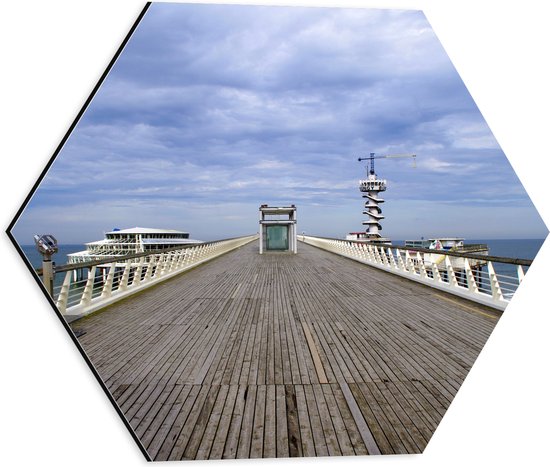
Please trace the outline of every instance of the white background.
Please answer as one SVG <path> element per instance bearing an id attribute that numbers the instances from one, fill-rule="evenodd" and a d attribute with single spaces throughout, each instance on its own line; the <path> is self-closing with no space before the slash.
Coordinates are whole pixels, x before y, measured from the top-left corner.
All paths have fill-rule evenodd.
<path id="1" fill-rule="evenodd" d="M 111 465 L 145 465 L 144 458 L 6 237 L 2 234 L 2 285 L 0 429 L 1 462 L 5 465 Z M 3 3 L 0 24 L 2 55 L 0 98 L 2 171 L 1 176 L 3 230 L 7 227 L 144 5 L 136 0 L 32 1 Z M 469 463 L 475 465 L 549 464 L 547 445 L 550 439 L 549 366 L 549 330 L 548 269 L 550 249 L 547 241 L 525 281 L 494 332 L 423 456 L 387 456 L 383 458 L 316 459 L 264 461 L 264 465 L 363 465 L 367 460 L 370 465 L 461 466 Z M 549 143 L 550 75 L 548 55 L 550 10 L 543 1 L 472 1 L 468 0 L 317 2 L 269 2 L 284 5 L 364 6 L 423 9 L 547 225 L 550 221 Z"/>

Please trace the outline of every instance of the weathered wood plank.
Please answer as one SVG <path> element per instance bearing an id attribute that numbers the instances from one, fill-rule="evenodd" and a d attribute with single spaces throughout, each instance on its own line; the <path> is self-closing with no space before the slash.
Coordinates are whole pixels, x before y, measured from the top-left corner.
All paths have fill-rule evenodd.
<path id="1" fill-rule="evenodd" d="M 205 428 L 196 453 L 192 458 L 195 459 L 207 459 L 212 458 L 210 454 L 216 433 L 218 429 L 229 390 L 229 386 L 218 386 L 219 390 L 218 389 L 216 400 L 209 417 L 205 423 Z"/>
<path id="2" fill-rule="evenodd" d="M 356 455 L 367 455 L 368 451 L 360 433 L 360 429 L 351 411 L 350 406 L 347 401 L 340 386 L 332 382 L 331 386 L 338 410 L 339 410 L 349 436 L 353 448 Z M 360 425 L 363 426 L 364 420 L 361 415 Z M 353 409 L 357 411 L 359 409 L 355 408 Z"/>
<path id="3" fill-rule="evenodd" d="M 231 419 L 228 431 L 222 456 L 223 459 L 234 459 L 237 455 L 239 439 L 242 426 L 247 394 L 248 392 L 246 386 L 238 386 L 238 390 L 232 413 Z"/>
<path id="4" fill-rule="evenodd" d="M 348 427 L 352 420 L 344 420 L 338 407 L 331 385 L 326 384 L 319 387 L 324 395 L 327 409 L 330 415 L 330 419 L 334 428 L 334 432 L 336 436 L 341 454 L 347 456 L 356 454 L 355 453 L 350 437 L 348 433 Z"/>
<path id="5" fill-rule="evenodd" d="M 284 385 L 275 385 L 276 422 L 276 453 L 277 457 L 286 458 L 290 456 L 289 451 L 289 447 L 287 415 L 287 411 L 285 389 Z"/>
<path id="6" fill-rule="evenodd" d="M 193 459 L 197 458 L 198 451 L 204 434 L 206 430 L 220 390 L 220 386 L 203 386 L 203 388 L 208 388 L 208 393 L 204 403 L 194 422 L 189 438 L 184 451 L 180 459 Z M 216 422 L 217 422 L 217 418 L 215 415 Z"/>
<path id="7" fill-rule="evenodd" d="M 237 454 L 237 458 L 241 459 L 250 457 L 250 449 L 253 433 L 254 413 L 256 401 L 257 386 L 251 385 L 246 387 L 244 397 L 246 401 L 243 416 L 241 428 L 239 435 Z"/>
<path id="8" fill-rule="evenodd" d="M 340 390 L 358 430 L 368 454 L 375 455 L 381 454 L 381 452 L 372 430 L 376 431 L 378 427 L 374 417 L 363 396 L 356 390 L 354 394 L 346 382 L 342 381 L 339 385 Z M 386 440 L 382 433 L 379 433 L 380 443 L 385 444 Z"/>
<path id="9" fill-rule="evenodd" d="M 314 363 L 318 378 L 319 383 L 324 384 L 329 383 L 322 363 L 314 340 L 311 334 L 309 327 L 306 322 L 301 322 L 303 330 L 308 346 L 310 352 Z"/>
<path id="10" fill-rule="evenodd" d="M 268 385 L 266 388 L 265 405 L 264 430 L 263 449 L 263 457 L 268 458 L 274 458 L 277 454 L 276 424 L 277 420 L 276 409 L 276 389 L 275 385 Z"/>
<path id="11" fill-rule="evenodd" d="M 264 438 L 265 419 L 266 413 L 266 385 L 257 386 L 256 401 L 252 430 L 252 435 L 249 458 L 260 458 L 263 456 Z"/>
<path id="12" fill-rule="evenodd" d="M 174 391 L 176 394 L 178 386 L 182 388 L 177 396 L 176 400 L 172 403 L 166 405 L 168 412 L 162 421 L 160 427 L 155 430 L 152 429 L 146 433 L 141 439 L 145 447 L 152 458 L 156 458 L 159 451 L 163 443 L 166 439 L 171 429 L 172 429 L 185 401 L 190 394 L 194 387 L 191 385 L 183 385 L 185 386 L 176 385 Z M 195 386 L 195 389 L 198 393 L 198 387 Z"/>
<path id="13" fill-rule="evenodd" d="M 300 435 L 303 456 L 308 457 L 316 456 L 316 447 L 311 430 L 311 423 L 304 388 L 302 385 L 295 385 L 296 407 L 298 416 Z"/>
<path id="14" fill-rule="evenodd" d="M 287 429 L 289 445 L 289 457 L 301 457 L 303 454 L 300 431 L 298 414 L 297 401 L 295 389 L 295 386 L 289 384 L 284 386 L 285 390 L 285 400 L 287 411 Z"/>
<path id="15" fill-rule="evenodd" d="M 324 434 L 329 455 L 332 456 L 342 455 L 338 440 L 332 420 L 331 414 L 328 407 L 322 385 L 316 385 L 311 386 L 314 392 L 322 428 Z"/>
<path id="16" fill-rule="evenodd" d="M 313 385 L 305 385 L 304 390 L 305 398 L 309 415 L 309 420 L 314 443 L 315 451 L 317 456 L 328 456 L 329 452 L 321 418 L 321 417 L 315 396 Z"/>
<path id="17" fill-rule="evenodd" d="M 239 388 L 238 386 L 234 385 L 229 387 L 228 392 L 220 419 L 210 452 L 209 459 L 220 459 L 222 458 L 229 430 L 232 415 L 234 410 Z"/>
<path id="18" fill-rule="evenodd" d="M 158 460 L 179 460 L 185 448 L 193 427 L 208 393 L 209 387 L 193 386 L 189 396 L 181 408 L 177 416 L 166 437 L 163 441 L 155 458 Z"/>

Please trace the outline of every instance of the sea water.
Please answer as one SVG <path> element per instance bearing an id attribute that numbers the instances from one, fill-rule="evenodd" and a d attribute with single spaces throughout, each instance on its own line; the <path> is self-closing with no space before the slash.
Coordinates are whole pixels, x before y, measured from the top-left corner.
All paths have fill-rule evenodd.
<path id="1" fill-rule="evenodd" d="M 52 262 L 56 265 L 60 266 L 66 264 L 68 261 L 67 255 L 71 253 L 82 251 L 86 249 L 84 245 L 59 245 L 57 253 L 53 255 Z M 41 268 L 42 266 L 42 255 L 37 250 L 35 245 L 22 245 L 21 250 L 28 261 L 34 269 Z M 64 279 L 65 273 L 61 274 L 56 274 L 54 278 L 54 288 L 62 285 Z"/>
<path id="2" fill-rule="evenodd" d="M 57 253 L 53 255 L 52 260 L 54 262 L 58 265 L 65 265 L 68 261 L 67 255 L 71 253 L 75 253 L 86 249 L 85 245 L 59 245 Z M 30 262 L 33 268 L 42 268 L 42 256 L 37 250 L 35 245 L 22 245 L 21 248 L 28 261 Z"/>

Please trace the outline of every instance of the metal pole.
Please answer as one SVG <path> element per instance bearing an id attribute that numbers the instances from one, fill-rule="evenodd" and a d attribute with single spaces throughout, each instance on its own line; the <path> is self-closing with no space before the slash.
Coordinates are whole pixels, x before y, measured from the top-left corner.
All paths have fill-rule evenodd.
<path id="1" fill-rule="evenodd" d="M 58 243 L 54 236 L 50 234 L 45 234 L 41 235 L 34 235 L 34 240 L 38 251 L 42 256 L 43 260 L 42 265 L 42 279 L 45 289 L 52 298 L 53 296 L 54 270 L 52 260 L 52 255 L 58 251 Z"/>
<path id="2" fill-rule="evenodd" d="M 53 263 L 50 256 L 44 255 L 42 265 L 42 280 L 45 287 L 49 295 L 53 298 L 53 288 L 54 278 Z"/>

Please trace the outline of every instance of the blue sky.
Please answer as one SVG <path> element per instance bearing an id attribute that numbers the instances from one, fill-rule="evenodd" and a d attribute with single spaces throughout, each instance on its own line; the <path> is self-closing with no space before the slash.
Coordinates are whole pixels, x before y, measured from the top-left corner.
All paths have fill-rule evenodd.
<path id="1" fill-rule="evenodd" d="M 383 196 L 383 235 L 396 239 L 459 235 L 468 238 L 544 238 L 547 230 L 423 14 L 417 11 L 212 5 L 153 4 L 12 231 L 21 244 L 31 243 L 33 233 L 53 233 L 62 244 L 97 240 L 114 227 L 155 227 L 190 231 L 193 238 L 209 240 L 257 232 L 259 204 L 298 205 L 299 232 L 340 238 L 348 232 L 361 230 L 363 200 L 358 190 L 358 180 L 366 175 L 365 165 L 356 158 L 370 154 L 417 153 L 416 169 L 408 159 L 377 160 L 376 172 L 389 183 Z"/>

